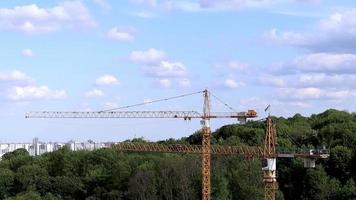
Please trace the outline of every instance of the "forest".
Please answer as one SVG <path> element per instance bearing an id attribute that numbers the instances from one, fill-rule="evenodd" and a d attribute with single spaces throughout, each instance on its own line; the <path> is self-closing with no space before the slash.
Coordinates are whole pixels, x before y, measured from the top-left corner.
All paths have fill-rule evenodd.
<path id="1" fill-rule="evenodd" d="M 5 154 L 0 162 L 0 199 L 13 200 L 98 200 L 197 200 L 201 198 L 200 155 L 157 153 L 135 153 L 121 152 L 113 148 L 101 149 L 93 151 L 70 151 L 67 147 L 60 150 L 35 157 L 30 156 L 26 150 L 21 149 Z M 330 153 L 329 159 L 317 161 L 317 167 L 312 169 L 305 169 L 301 159 L 279 158 L 277 162 L 279 188 L 277 194 L 277 200 L 356 200 L 356 113 L 331 109 L 319 114 L 314 114 L 308 117 L 297 114 L 290 118 L 276 117 L 272 118 L 277 127 L 278 141 L 278 149 L 288 150 L 316 148 L 327 148 Z M 238 156 L 212 156 L 212 200 L 256 200 L 263 199 L 263 193 L 261 163 L 260 159 L 248 160 Z M 240 145 L 257 146 L 263 144 L 265 133 L 265 121 L 251 121 L 243 125 L 232 124 L 221 127 L 213 132 L 213 144 L 220 145 Z M 168 143 L 201 144 L 200 130 L 187 137 L 178 140 L 170 139 L 158 142 L 163 144 Z M 140 138 L 126 142 L 148 142 Z"/>

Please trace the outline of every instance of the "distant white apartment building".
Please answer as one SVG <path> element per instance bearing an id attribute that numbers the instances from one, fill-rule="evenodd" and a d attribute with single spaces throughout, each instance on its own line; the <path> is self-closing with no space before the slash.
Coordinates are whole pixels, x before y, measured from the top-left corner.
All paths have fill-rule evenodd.
<path id="1" fill-rule="evenodd" d="M 22 148 L 27 150 L 31 156 L 35 156 L 43 154 L 48 152 L 52 152 L 57 150 L 65 146 L 69 147 L 70 150 L 74 151 L 83 150 L 87 150 L 91 151 L 97 149 L 103 148 L 107 148 L 111 147 L 111 145 L 115 143 L 111 142 L 95 142 L 91 140 L 89 140 L 86 142 L 80 142 L 70 141 L 65 143 L 57 142 L 41 142 L 37 139 L 39 138 L 34 138 L 32 143 L 0 143 L 0 157 L 1 157 L 6 153 L 14 151 L 17 149 L 21 149 Z"/>

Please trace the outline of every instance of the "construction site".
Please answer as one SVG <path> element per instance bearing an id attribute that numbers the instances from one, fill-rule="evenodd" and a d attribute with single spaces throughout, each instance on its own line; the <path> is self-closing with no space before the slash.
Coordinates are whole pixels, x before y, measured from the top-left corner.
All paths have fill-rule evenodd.
<path id="1" fill-rule="evenodd" d="M 99 0 L 0 0 L 0 200 L 356 200 L 356 77 L 356 1 L 343 0 Z"/>
<path id="2" fill-rule="evenodd" d="M 207 90 L 186 94 L 173 97 L 151 101 L 142 104 L 150 104 L 160 102 L 196 94 L 202 94 L 203 98 L 203 112 L 193 111 L 116 111 L 125 108 L 131 108 L 143 105 L 137 104 L 109 110 L 94 112 L 68 112 L 53 111 L 31 112 L 26 114 L 26 118 L 120 118 L 169 118 L 187 120 L 199 119 L 202 126 L 201 133 L 202 141 L 201 145 L 170 144 L 170 145 L 151 143 L 141 144 L 137 144 L 129 142 L 118 143 L 113 146 L 116 150 L 127 152 L 141 152 L 197 154 L 201 154 L 202 200 L 211 200 L 211 164 L 211 156 L 214 155 L 226 156 L 231 155 L 237 155 L 249 159 L 260 159 L 263 164 L 262 171 L 262 176 L 264 191 L 264 200 L 275 200 L 278 187 L 277 176 L 277 159 L 289 158 L 302 159 L 305 168 L 315 168 L 317 160 L 323 159 L 327 159 L 329 156 L 327 149 L 317 149 L 301 150 L 294 152 L 278 152 L 277 147 L 277 133 L 275 125 L 269 112 L 267 117 L 259 120 L 264 120 L 266 125 L 266 130 L 264 143 L 260 146 L 226 146 L 212 145 L 212 132 L 210 128 L 210 120 L 217 118 L 235 118 L 240 124 L 244 124 L 249 120 L 257 117 L 256 111 L 250 110 L 242 112 L 221 113 L 223 112 L 212 113 L 210 99 L 211 93 Z M 229 104 L 223 103 L 227 106 Z M 214 95 L 218 99 L 220 99 Z"/>

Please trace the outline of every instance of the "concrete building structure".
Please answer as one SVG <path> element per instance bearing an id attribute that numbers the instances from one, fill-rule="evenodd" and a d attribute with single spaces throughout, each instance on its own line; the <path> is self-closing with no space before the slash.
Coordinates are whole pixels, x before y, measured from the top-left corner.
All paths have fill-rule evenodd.
<path id="1" fill-rule="evenodd" d="M 41 155 L 48 152 L 52 152 L 64 147 L 65 146 L 69 147 L 70 150 L 75 151 L 82 150 L 86 150 L 90 151 L 102 148 L 109 148 L 115 142 L 95 142 L 91 140 L 89 140 L 85 142 L 77 142 L 72 140 L 68 142 L 42 142 L 37 139 L 39 138 L 34 138 L 32 142 L 33 143 L 0 143 L 0 155 L 1 157 L 6 153 L 14 151 L 17 149 L 21 149 L 22 148 L 27 150 L 31 156 L 34 156 Z"/>

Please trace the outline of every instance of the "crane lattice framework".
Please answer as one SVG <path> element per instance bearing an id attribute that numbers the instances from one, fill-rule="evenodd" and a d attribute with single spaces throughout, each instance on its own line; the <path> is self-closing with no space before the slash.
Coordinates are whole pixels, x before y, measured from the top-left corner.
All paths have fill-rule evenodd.
<path id="1" fill-rule="evenodd" d="M 267 166 L 263 168 L 262 167 L 263 173 L 263 180 L 264 190 L 265 200 L 275 200 L 276 192 L 278 188 L 276 170 L 276 166 L 277 150 L 276 152 L 277 138 L 276 128 L 273 122 L 271 117 L 270 114 L 267 120 L 266 133 L 264 147 L 263 152 L 263 156 L 266 162 Z"/>
<path id="2" fill-rule="evenodd" d="M 211 154 L 222 155 L 239 155 L 248 158 L 264 158 L 267 162 L 267 166 L 263 168 L 263 180 L 265 191 L 265 200 L 274 200 L 277 188 L 276 171 L 276 157 L 299 157 L 306 159 L 312 163 L 315 159 L 328 157 L 324 155 L 296 154 L 287 153 L 281 154 L 276 153 L 277 136 L 275 127 L 270 116 L 268 116 L 265 142 L 264 146 L 260 147 L 234 146 L 223 146 L 211 145 L 211 138 L 210 119 L 219 118 L 235 118 L 241 123 L 245 123 L 248 118 L 253 118 L 257 117 L 257 113 L 253 109 L 246 112 L 220 112 L 214 113 L 210 112 L 210 92 L 206 90 L 194 93 L 138 104 L 103 111 L 93 112 L 62 112 L 54 111 L 30 112 L 26 114 L 26 118 L 177 118 L 186 120 L 197 119 L 201 119 L 202 129 L 202 145 L 193 145 L 175 144 L 167 145 L 151 143 L 140 144 L 138 143 L 117 143 L 114 148 L 125 151 L 154 152 L 181 153 L 194 153 L 202 155 L 202 200 L 211 200 Z M 132 107 L 147 104 L 183 97 L 199 93 L 203 93 L 204 101 L 203 114 L 196 111 L 113 111 L 119 109 Z"/>

